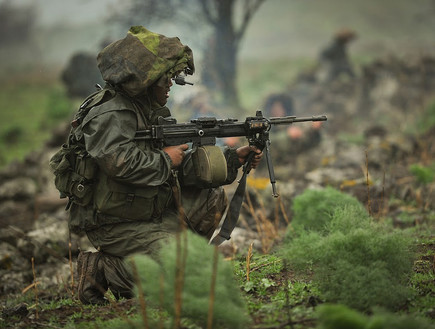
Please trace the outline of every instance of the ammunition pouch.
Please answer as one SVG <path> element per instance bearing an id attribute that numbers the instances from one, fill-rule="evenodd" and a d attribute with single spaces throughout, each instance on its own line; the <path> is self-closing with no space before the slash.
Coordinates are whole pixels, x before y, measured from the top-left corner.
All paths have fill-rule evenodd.
<path id="1" fill-rule="evenodd" d="M 55 176 L 55 187 L 59 190 L 61 198 L 69 197 L 71 201 L 82 206 L 87 206 L 93 201 L 93 186 L 97 170 L 97 166 L 95 162 L 80 145 L 73 145 L 63 144 L 60 150 L 56 152 L 50 160 L 50 166 Z"/>
<path id="2" fill-rule="evenodd" d="M 169 184 L 164 184 L 159 186 L 137 187 L 135 188 L 130 185 L 118 183 L 102 172 L 100 172 L 98 183 L 95 188 L 94 195 L 94 204 L 99 218 L 101 218 L 101 224 L 111 224 L 122 221 L 151 220 L 160 221 L 163 210 L 167 208 L 172 198 L 172 190 Z"/>
<path id="3" fill-rule="evenodd" d="M 185 215 L 189 225 L 196 233 L 209 239 L 211 238 L 220 221 L 226 210 L 228 204 L 228 200 L 225 192 L 222 187 L 206 189 L 192 187 L 183 189 L 181 195 L 181 201 L 182 205 L 185 210 Z"/>
<path id="4" fill-rule="evenodd" d="M 215 187 L 223 185 L 227 178 L 227 163 L 224 154 L 219 146 L 211 145 L 207 145 L 194 148 L 192 152 L 192 160 L 195 173 L 199 180 L 211 187 Z"/>

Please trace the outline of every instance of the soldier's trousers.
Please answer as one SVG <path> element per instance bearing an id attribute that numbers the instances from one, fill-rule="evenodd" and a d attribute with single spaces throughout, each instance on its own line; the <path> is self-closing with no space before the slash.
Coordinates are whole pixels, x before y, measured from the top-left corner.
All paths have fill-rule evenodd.
<path id="1" fill-rule="evenodd" d="M 91 275 L 82 275 L 83 278 L 92 277 L 96 284 L 96 288 L 92 286 L 92 282 L 80 285 L 87 292 L 81 295 L 90 295 L 94 292 L 98 295 L 96 300 L 102 299 L 101 290 L 110 289 L 116 297 L 133 297 L 133 288 L 135 280 L 131 269 L 125 258 L 134 254 L 147 254 L 157 261 L 161 245 L 171 238 L 186 224 L 175 208 L 167 208 L 160 220 L 150 221 L 135 221 L 104 225 L 96 229 L 86 232 L 91 243 L 98 251 L 98 256 L 87 256 Z M 210 239 L 227 205 L 227 199 L 223 188 L 192 191 L 183 195 L 183 206 L 187 208 L 184 214 L 189 222 L 188 226 L 197 233 Z M 94 300 L 91 295 L 87 300 Z"/>
<path id="2" fill-rule="evenodd" d="M 116 224 L 104 225 L 97 229 L 86 232 L 89 239 L 93 246 L 97 249 L 99 254 L 94 266 L 94 270 L 99 272 L 93 276 L 98 278 L 95 283 L 96 287 L 87 290 L 89 295 L 90 291 L 95 291 L 96 295 L 101 295 L 101 289 L 109 288 L 116 297 L 122 297 L 129 298 L 133 297 L 133 288 L 135 280 L 130 264 L 126 261 L 126 257 L 135 254 L 146 254 L 157 260 L 160 247 L 166 240 L 172 238 L 181 227 L 178 214 L 174 211 L 167 211 L 160 221 L 143 222 L 139 221 L 120 223 Z"/>

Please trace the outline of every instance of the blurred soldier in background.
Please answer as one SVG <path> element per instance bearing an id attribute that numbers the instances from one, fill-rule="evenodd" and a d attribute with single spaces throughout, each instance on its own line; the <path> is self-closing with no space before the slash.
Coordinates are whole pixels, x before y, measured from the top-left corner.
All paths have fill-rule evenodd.
<path id="1" fill-rule="evenodd" d="M 354 31 L 347 29 L 342 29 L 337 32 L 329 45 L 321 52 L 319 60 L 319 66 L 317 74 L 317 80 L 320 82 L 331 82 L 343 75 L 351 78 L 355 77 L 353 69 L 348 57 L 347 48 L 350 42 L 356 39 L 357 35 Z"/>
<path id="2" fill-rule="evenodd" d="M 270 136 L 271 144 L 271 154 L 275 165 L 283 165 L 291 163 L 294 158 L 299 154 L 312 148 L 318 145 L 321 140 L 321 136 L 320 132 L 321 122 L 312 122 L 310 126 L 306 125 L 274 126 L 271 130 Z M 289 95 L 282 93 L 270 95 L 265 101 L 264 110 L 266 117 L 275 117 L 290 116 L 294 115 L 294 108 L 292 99 Z"/>

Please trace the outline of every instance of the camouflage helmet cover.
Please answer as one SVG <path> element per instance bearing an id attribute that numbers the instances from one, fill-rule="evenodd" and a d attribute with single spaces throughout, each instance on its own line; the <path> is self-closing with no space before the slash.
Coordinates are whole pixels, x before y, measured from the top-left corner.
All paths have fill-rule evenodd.
<path id="1" fill-rule="evenodd" d="M 120 86 L 131 96 L 135 96 L 143 93 L 155 82 L 165 75 L 169 78 L 181 71 L 185 71 L 189 74 L 194 74 L 194 69 L 193 54 L 191 50 L 188 46 L 183 45 L 177 37 L 167 37 L 163 35 L 151 32 L 142 26 L 132 26 L 128 32 L 126 37 L 112 43 L 105 48 L 98 54 L 97 59 L 98 66 L 104 80 L 114 85 Z"/>

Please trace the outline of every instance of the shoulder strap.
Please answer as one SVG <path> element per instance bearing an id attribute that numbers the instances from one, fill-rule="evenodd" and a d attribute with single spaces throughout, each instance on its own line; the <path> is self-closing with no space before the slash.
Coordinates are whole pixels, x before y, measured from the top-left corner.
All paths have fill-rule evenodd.
<path id="1" fill-rule="evenodd" d="M 105 88 L 96 92 L 88 96 L 80 106 L 78 111 L 74 119 L 71 123 L 71 126 L 74 128 L 78 127 L 89 112 L 92 108 L 107 101 L 108 100 L 114 97 L 116 93 L 114 89 L 110 88 Z"/>
<path id="2" fill-rule="evenodd" d="M 225 240 L 229 240 L 231 238 L 231 234 L 237 224 L 245 192 L 246 186 L 247 172 L 245 170 L 237 188 L 233 196 L 229 206 L 228 211 L 221 228 L 218 233 L 209 243 L 217 246 L 224 242 Z"/>
<path id="3" fill-rule="evenodd" d="M 252 150 L 248 156 L 247 160 L 243 167 L 243 174 L 239 182 L 239 184 L 234 194 L 230 203 L 226 218 L 225 218 L 221 228 L 218 233 L 210 242 L 210 244 L 219 245 L 225 241 L 231 239 L 231 234 L 237 224 L 246 188 L 246 184 L 247 176 L 249 173 L 252 161 L 255 154 Z"/>

